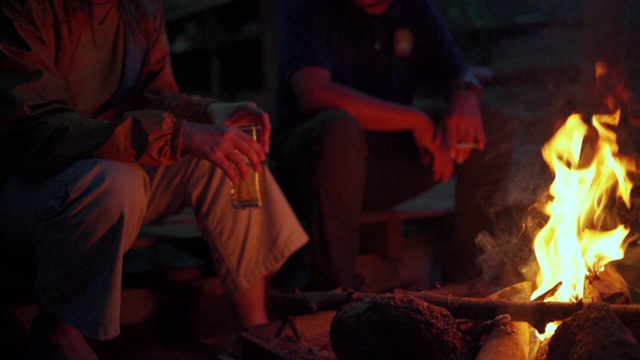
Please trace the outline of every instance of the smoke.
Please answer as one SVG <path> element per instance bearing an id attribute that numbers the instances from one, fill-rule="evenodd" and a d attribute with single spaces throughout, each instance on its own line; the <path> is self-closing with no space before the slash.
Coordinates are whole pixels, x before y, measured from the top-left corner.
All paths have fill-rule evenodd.
<path id="1" fill-rule="evenodd" d="M 482 250 L 478 258 L 478 265 L 481 269 L 483 278 L 488 281 L 498 280 L 501 285 L 507 286 L 525 280 L 534 280 L 537 270 L 537 265 L 532 247 L 533 240 L 538 232 L 546 223 L 548 218 L 540 209 L 541 204 L 548 200 L 548 189 L 553 177 L 540 152 L 541 144 L 521 143 L 515 147 L 512 162 L 510 174 L 503 191 L 499 193 L 494 202 L 494 207 L 489 210 L 492 227 L 492 232 L 485 231 L 478 234 L 475 239 L 476 245 Z"/>
<path id="2" fill-rule="evenodd" d="M 511 208 L 505 213 L 504 208 L 500 217 L 498 230 L 492 235 L 485 231 L 476 236 L 475 243 L 483 251 L 478 260 L 484 279 L 488 281 L 498 279 L 502 285 L 510 285 L 521 281 L 534 279 L 537 272 L 537 266 L 532 246 L 535 235 L 546 223 L 547 218 L 542 212 L 538 211 L 536 205 L 526 209 Z"/>

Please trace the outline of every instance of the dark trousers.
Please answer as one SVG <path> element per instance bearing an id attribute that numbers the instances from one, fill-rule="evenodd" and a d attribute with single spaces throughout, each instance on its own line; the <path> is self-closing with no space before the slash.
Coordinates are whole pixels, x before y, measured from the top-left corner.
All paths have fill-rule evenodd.
<path id="1" fill-rule="evenodd" d="M 276 144 L 272 153 L 272 170 L 292 206 L 311 238 L 311 290 L 324 290 L 339 287 L 357 288 L 359 281 L 354 271 L 355 260 L 361 245 L 360 227 L 358 219 L 362 212 L 387 209 L 401 202 L 412 198 L 436 184 L 430 165 L 423 165 L 411 133 L 407 132 L 384 133 L 363 131 L 356 120 L 346 112 L 335 110 L 328 110 L 310 119 L 289 134 L 285 140 Z M 454 276 L 467 275 L 474 263 L 473 237 L 467 234 L 475 229 L 465 230 L 460 236 L 469 237 L 452 247 L 462 256 L 453 255 L 449 256 L 456 263 Z M 465 227 L 474 221 L 469 219 L 474 210 L 456 211 L 466 218 L 464 222 Z M 497 176 L 486 178 L 495 190 L 498 185 Z M 490 165 L 482 163 L 473 167 L 476 171 Z M 485 181 L 473 178 L 471 173 L 471 182 L 477 184 Z M 472 204 L 473 198 L 461 202 L 467 205 Z M 486 226 L 487 222 L 481 220 L 477 223 Z M 485 191 L 482 195 L 488 195 L 491 191 Z"/>

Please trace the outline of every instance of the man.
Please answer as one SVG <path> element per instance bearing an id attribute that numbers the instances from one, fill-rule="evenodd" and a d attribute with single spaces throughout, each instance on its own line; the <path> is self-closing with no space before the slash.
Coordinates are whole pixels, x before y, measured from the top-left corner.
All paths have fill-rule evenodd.
<path id="1" fill-rule="evenodd" d="M 360 243 L 358 218 L 361 212 L 386 209 L 415 196 L 440 181 L 446 182 L 454 175 L 455 165 L 467 162 L 475 149 L 484 150 L 486 141 L 479 103 L 484 89 L 473 76 L 438 12 L 428 0 L 287 0 L 281 5 L 282 27 L 278 113 L 274 125 L 274 147 L 272 155 L 274 173 L 297 214 L 306 226 L 311 238 L 311 290 L 327 289 L 339 286 L 357 288 L 363 280 L 353 270 Z M 459 280 L 469 276 L 475 257 L 473 239 L 480 229 L 455 223 L 458 239 L 466 237 L 465 241 L 454 240 L 448 249 L 458 257 L 446 280 Z M 411 105 L 417 91 L 422 85 L 445 99 L 449 105 L 441 122 Z M 494 176 L 474 180 L 496 186 L 505 173 L 497 171 Z M 475 163 L 484 163 L 477 154 L 473 154 Z M 464 210 L 466 217 L 481 215 Z M 486 207 L 489 192 L 483 192 Z M 463 216 L 459 201 L 456 212 Z M 480 201 L 467 197 L 467 203 Z M 474 220 L 466 218 L 467 225 Z"/>
<path id="2" fill-rule="evenodd" d="M 96 357 L 84 338 L 111 339 L 119 334 L 120 298 L 122 258 L 144 224 L 154 222 L 189 205 L 195 210 L 199 229 L 209 243 L 216 270 L 228 295 L 233 299 L 244 328 L 266 323 L 265 296 L 266 281 L 292 253 L 304 245 L 308 238 L 268 170 L 266 186 L 269 199 L 264 207 L 252 210 L 236 210 L 231 206 L 230 185 L 247 176 L 247 166 L 260 167 L 269 149 L 270 124 L 268 115 L 251 103 L 221 103 L 180 93 L 173 77 L 160 0 L 130 1 L 31 0 L 27 1 L 3 1 L 0 10 L 0 187 L 0 240 L 10 247 L 28 246 L 35 256 L 36 292 L 40 308 L 32 327 L 35 343 L 47 352 L 51 346 L 69 359 L 88 359 Z M 241 123 L 253 123 L 263 128 L 261 145 L 232 126 Z M 252 162 L 246 166 L 242 154 Z"/>

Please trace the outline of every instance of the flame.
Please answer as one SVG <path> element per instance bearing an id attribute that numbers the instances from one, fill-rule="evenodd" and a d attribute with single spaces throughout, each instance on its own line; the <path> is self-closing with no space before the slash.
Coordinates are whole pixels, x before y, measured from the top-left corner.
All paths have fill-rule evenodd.
<path id="1" fill-rule="evenodd" d="M 630 195 L 633 184 L 627 176 L 627 171 L 636 169 L 633 160 L 619 156 L 616 135 L 610 126 L 618 126 L 620 110 L 610 115 L 595 115 L 592 120 L 592 128 L 585 124 L 579 114 L 572 114 L 542 149 L 542 156 L 556 177 L 548 190 L 552 199 L 543 205 L 543 211 L 549 218 L 547 223 L 536 235 L 533 245 L 539 268 L 536 281 L 536 288 L 530 299 L 536 298 L 559 283 L 561 287 L 545 301 L 575 302 L 583 298 L 585 276 L 599 273 L 608 262 L 624 257 L 624 240 L 629 231 L 628 227 L 620 223 L 611 206 L 620 200 L 630 209 Z M 598 132 L 596 138 L 593 129 Z"/>

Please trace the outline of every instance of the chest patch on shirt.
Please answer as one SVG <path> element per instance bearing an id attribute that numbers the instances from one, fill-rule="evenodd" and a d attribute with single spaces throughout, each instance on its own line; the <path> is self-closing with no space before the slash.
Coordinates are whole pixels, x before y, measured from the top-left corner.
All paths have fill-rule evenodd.
<path id="1" fill-rule="evenodd" d="M 407 28 L 399 28 L 395 30 L 394 37 L 394 54 L 397 56 L 402 58 L 410 56 L 412 52 L 414 44 L 414 37 L 411 31 Z"/>

